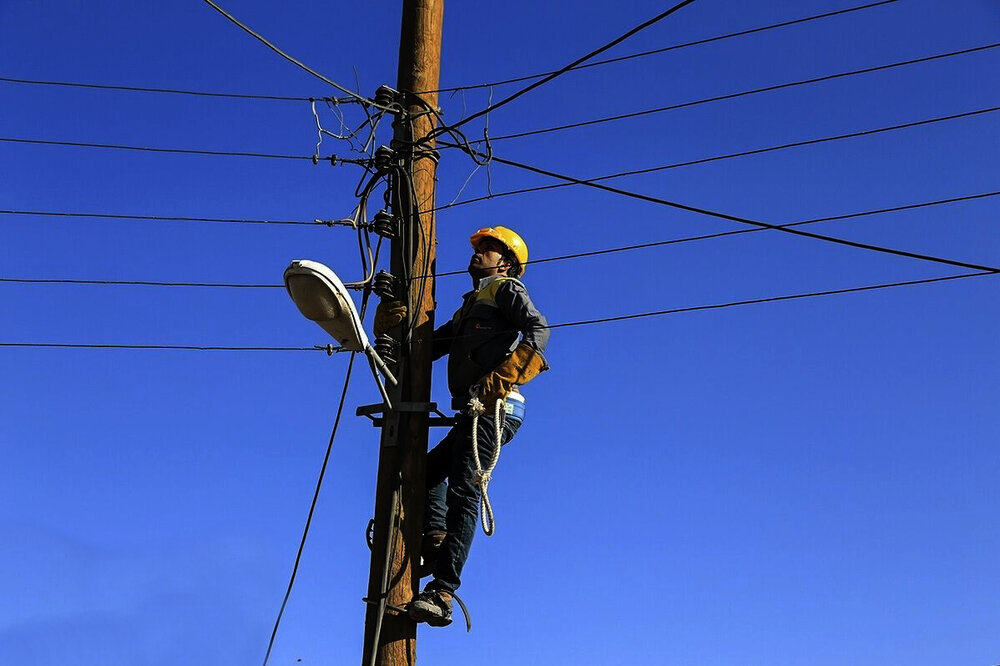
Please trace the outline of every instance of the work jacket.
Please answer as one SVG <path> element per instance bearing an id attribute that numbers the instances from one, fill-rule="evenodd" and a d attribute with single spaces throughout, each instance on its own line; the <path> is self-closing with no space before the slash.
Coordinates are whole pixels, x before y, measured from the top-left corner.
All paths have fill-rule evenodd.
<path id="1" fill-rule="evenodd" d="M 448 381 L 454 409 L 464 409 L 470 397 L 470 388 L 509 357 L 512 351 L 522 342 L 528 344 L 540 355 L 544 353 L 550 334 L 546 319 L 533 304 L 523 283 L 513 277 L 491 276 L 480 279 L 477 288 L 463 295 L 463 303 L 450 320 L 435 331 L 433 343 L 433 356 L 435 360 L 448 353 Z"/>

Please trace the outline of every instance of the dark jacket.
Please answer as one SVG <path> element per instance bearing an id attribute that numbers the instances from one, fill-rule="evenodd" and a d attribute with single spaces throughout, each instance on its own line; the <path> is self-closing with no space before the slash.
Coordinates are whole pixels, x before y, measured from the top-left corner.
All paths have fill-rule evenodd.
<path id="1" fill-rule="evenodd" d="M 478 288 L 463 295 L 463 303 L 451 320 L 434 331 L 433 358 L 437 359 L 448 353 L 448 381 L 454 408 L 463 408 L 469 400 L 470 388 L 504 361 L 521 342 L 528 344 L 539 354 L 543 354 L 550 335 L 547 321 L 533 304 L 523 283 L 516 279 L 502 276 L 491 276 L 480 280 Z"/>

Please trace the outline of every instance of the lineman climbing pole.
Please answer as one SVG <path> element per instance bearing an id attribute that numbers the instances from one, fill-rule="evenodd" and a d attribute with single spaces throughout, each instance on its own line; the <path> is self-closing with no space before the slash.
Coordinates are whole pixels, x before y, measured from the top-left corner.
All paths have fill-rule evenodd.
<path id="1" fill-rule="evenodd" d="M 410 93 L 438 89 L 444 0 L 403 0 L 397 88 L 402 94 L 403 111 L 396 119 L 392 157 L 412 179 L 412 189 L 405 183 L 397 183 L 393 197 L 393 212 L 398 221 L 399 234 L 391 246 L 391 273 L 399 279 L 399 292 L 409 304 L 407 321 L 393 333 L 399 341 L 399 384 L 391 397 L 396 410 L 383 416 L 380 444 L 372 554 L 368 589 L 363 666 L 409 666 L 416 662 L 416 624 L 399 610 L 418 592 L 419 578 L 414 574 L 419 563 L 424 499 L 424 475 L 428 436 L 428 413 L 418 406 L 430 402 L 431 350 L 434 321 L 434 282 L 436 231 L 434 215 L 436 154 L 432 144 L 420 143 L 434 127 L 436 117 L 427 111 L 437 107 L 437 92 L 421 92 L 419 99 Z"/>

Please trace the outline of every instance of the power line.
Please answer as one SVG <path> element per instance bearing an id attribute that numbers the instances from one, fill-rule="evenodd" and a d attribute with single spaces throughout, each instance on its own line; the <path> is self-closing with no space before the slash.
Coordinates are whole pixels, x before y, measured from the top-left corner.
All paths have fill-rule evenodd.
<path id="1" fill-rule="evenodd" d="M 105 280 L 21 278 L 0 277 L 0 283 L 37 284 L 61 284 L 115 286 L 146 286 L 171 287 L 220 288 L 261 289 L 283 288 L 283 285 L 273 284 L 214 283 L 194 282 L 127 281 Z"/>
<path id="2" fill-rule="evenodd" d="M 726 100 L 801 86 L 922 63 L 980 52 L 1000 47 L 1000 42 L 916 59 L 915 59 L 817 77 L 722 95 L 660 107 L 595 119 L 545 128 L 509 134 L 489 138 L 490 142 L 500 141 L 531 136 L 629 119 Z M 481 144 L 485 140 L 478 140 L 470 142 L 474 145 Z"/>
<path id="3" fill-rule="evenodd" d="M 44 211 L 9 209 L 0 209 L 0 214 L 10 215 L 87 218 L 131 220 L 166 221 L 181 221 L 240 224 L 330 226 L 347 226 L 347 222 L 340 220 L 327 220 L 317 219 L 309 221 L 227 218 L 205 217 L 137 215 L 104 213 L 74 212 Z"/>
<path id="4" fill-rule="evenodd" d="M 220 156 L 249 157 L 294 160 L 304 160 L 330 162 L 335 165 L 344 163 L 366 165 L 369 160 L 349 159 L 341 158 L 335 155 L 317 159 L 310 156 L 246 152 L 218 151 L 191 149 L 159 148 L 153 147 L 112 144 L 46 140 L 4 137 L 0 137 L 1 142 L 29 144 L 124 150 L 163 153 Z"/>
<path id="5" fill-rule="evenodd" d="M 0 82 L 45 86 L 106 90 L 168 94 L 220 98 L 246 99 L 255 100 L 297 101 L 331 101 L 338 104 L 359 103 L 354 97 L 336 98 L 322 98 L 236 93 L 226 93 L 180 89 L 130 86 L 122 85 L 59 81 L 26 79 L 6 77 L 0 77 Z"/>
<path id="6" fill-rule="evenodd" d="M 264 659 L 263 666 L 267 665 L 284 611 L 291 593 L 304 549 L 314 513 L 331 454 L 333 445 L 342 415 L 351 378 L 354 361 L 356 354 L 352 353 L 349 361 L 341 396 L 340 397 L 336 415 L 310 507 L 288 584 L 273 627 Z"/>
<path id="7" fill-rule="evenodd" d="M 626 40 L 630 37 L 664 19 L 687 5 L 691 4 L 695 0 L 682 0 L 682 1 L 656 16 L 628 31 L 614 40 L 578 59 L 566 66 L 525 87 L 500 101 L 490 105 L 453 125 L 449 129 L 454 129 L 475 119 L 483 116 L 507 104 L 517 98 L 567 72 L 586 61 Z"/>
<path id="8" fill-rule="evenodd" d="M 630 176 L 647 174 L 660 171 L 761 154 L 794 148 L 872 135 L 960 119 L 1000 111 L 1000 106 L 955 114 L 884 127 L 789 143 L 768 147 L 702 158 L 606 175 L 588 179 L 587 182 L 595 182 Z M 495 198 L 573 186 L 578 183 L 567 182 L 533 187 L 497 193 L 442 205 L 433 210 L 438 211 Z"/>
<path id="9" fill-rule="evenodd" d="M 833 237 L 741 217 L 630 191 L 572 177 L 491 155 L 489 159 L 493 161 L 562 180 L 617 194 L 631 198 L 711 217 L 722 219 L 808 238 L 876 252 L 980 271 L 999 272 L 997 268 L 922 254 Z M 470 148 L 462 147 L 464 150 L 476 152 L 480 158 L 485 156 Z M 440 143 L 449 147 L 459 147 L 458 144 Z"/>
<path id="10" fill-rule="evenodd" d="M 939 277 L 877 284 L 846 288 L 785 295 L 661 310 L 552 324 L 548 328 L 564 328 L 607 323 L 675 314 L 722 309 L 777 302 L 829 296 L 935 283 L 997 274 L 992 271 L 977 271 L 968 273 Z M 337 348 L 310 347 L 199 347 L 160 345 L 103 345 L 59 343 L 20 343 L 0 342 L 0 347 L 47 348 L 127 349 L 150 350 L 245 351 L 326 351 L 330 353 L 334 351 L 345 351 Z"/>
<path id="11" fill-rule="evenodd" d="M 691 312 L 722 309 L 734 307 L 801 299 L 902 287 L 934 283 L 997 274 L 993 271 L 985 271 L 909 281 L 886 283 L 857 287 L 787 295 L 714 304 L 679 308 L 586 320 L 549 325 L 549 328 L 571 327 L 605 323 Z"/>
<path id="12" fill-rule="evenodd" d="M 783 22 L 674 45 L 656 49 L 579 65 L 571 70 L 578 70 L 610 64 L 649 56 L 690 47 L 766 31 L 864 10 L 894 3 L 899 0 L 882 0 L 882 1 Z M 444 88 L 434 91 L 424 92 L 457 92 L 492 87 L 536 79 L 557 73 L 556 70 L 525 76 L 473 85 Z"/>
<path id="13" fill-rule="evenodd" d="M 769 231 L 764 228 L 743 228 L 736 230 L 658 241 L 602 249 L 530 260 L 525 265 L 546 263 L 651 248 L 758 232 Z M 1000 196 L 1000 191 L 989 192 L 896 206 L 838 215 L 813 218 L 780 225 L 782 227 L 792 227 L 832 221 L 836 221 L 917 209 Z M 468 274 L 466 269 L 434 274 L 438 277 Z"/>
<path id="14" fill-rule="evenodd" d="M 1000 107 L 992 107 L 967 112 L 856 132 L 783 144 L 774 146 L 674 163 L 610 174 L 588 179 L 587 182 L 595 182 L 648 173 L 783 150 L 793 148 L 883 133 L 970 117 L 1000 111 Z M 347 221 L 317 218 L 311 221 L 299 220 L 229 218 L 219 217 L 138 215 L 106 213 L 51 211 L 16 209 L 0 209 L 0 215 L 6 215 L 161 221 L 181 221 L 215 223 L 270 225 L 333 226 L 348 226 Z M 559 183 L 507 191 L 437 206 L 434 212 L 497 198 L 579 185 L 575 182 Z"/>
<path id="15" fill-rule="evenodd" d="M 372 101 L 344 87 L 284 52 L 261 35 L 250 28 L 232 15 L 212 0 L 203 0 L 209 5 L 237 26 L 258 40 L 279 55 L 315 77 L 325 82 L 362 103 L 375 106 Z"/>
<path id="16" fill-rule="evenodd" d="M 72 284 L 110 286 L 136 286 L 259 289 L 284 288 L 279 284 L 262 284 L 183 282 L 131 281 L 0 277 L 0 283 L 31 284 Z M 637 250 L 765 231 L 765 228 L 745 228 L 729 231 L 601 249 L 530 260 L 525 265 L 533 265 Z M 898 212 L 1000 196 L 1000 191 L 988 192 L 851 213 L 807 219 L 780 225 L 784 228 Z M 468 274 L 466 269 L 435 273 L 434 278 Z M 430 277 L 426 275 L 416 275 L 409 279 Z"/>
<path id="17" fill-rule="evenodd" d="M 249 352 L 305 352 L 328 351 L 326 347 L 262 347 L 240 346 L 197 346 L 175 345 L 112 344 L 47 343 L 28 343 L 0 342 L 0 347 L 17 348 L 63 348 L 86 349 L 118 349 L 141 350 L 173 350 L 196 351 L 226 351 Z"/>

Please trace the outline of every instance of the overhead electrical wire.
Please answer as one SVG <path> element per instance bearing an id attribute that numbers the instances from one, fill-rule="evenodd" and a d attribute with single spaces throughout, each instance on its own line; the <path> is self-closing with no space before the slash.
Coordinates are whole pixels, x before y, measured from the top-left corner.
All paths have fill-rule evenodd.
<path id="1" fill-rule="evenodd" d="M 549 329 L 608 323 L 635 319 L 701 311 L 714 310 L 761 304 L 845 294 L 927 284 L 997 274 L 992 271 L 979 271 L 963 274 L 915 280 L 887 283 L 840 289 L 786 295 L 721 303 L 623 315 L 548 325 Z"/>
<path id="2" fill-rule="evenodd" d="M 64 284 L 134 286 L 221 288 L 283 288 L 282 284 L 229 284 L 217 283 L 95 280 L 48 278 L 24 278 L 0 277 L 0 283 L 47 284 Z M 767 231 L 763 228 L 742 228 L 736 230 L 607 248 L 529 260 L 525 265 L 534 265 L 672 245 L 737 235 Z M 790 227 L 858 218 L 989 198 L 1000 196 L 1000 190 L 974 194 L 837 215 L 814 218 L 778 225 L 784 227 Z M 433 277 L 437 278 L 467 274 L 467 269 L 434 273 Z M 424 274 L 411 276 L 411 280 L 430 277 Z"/>
<path id="3" fill-rule="evenodd" d="M 526 265 L 537 264 L 581 258 L 672 245 L 744 234 L 769 231 L 765 228 L 743 228 L 729 231 L 615 247 L 529 260 Z M 838 215 L 813 218 L 779 225 L 784 228 L 865 217 L 975 200 L 1000 196 L 1000 191 L 988 192 L 877 209 Z M 447 276 L 467 274 L 467 269 L 436 273 L 435 278 Z"/>
<path id="4" fill-rule="evenodd" d="M 203 346 L 152 344 L 96 344 L 74 343 L 38 343 L 0 342 L 0 347 L 15 348 L 59 348 L 92 349 L 152 350 L 212 351 L 255 352 L 311 352 L 324 351 L 328 353 L 331 351 L 324 347 L 278 347 L 256 346 Z"/>
<path id="5" fill-rule="evenodd" d="M 313 517 L 327 469 L 336 435 L 342 415 L 351 378 L 356 353 L 351 353 L 341 395 L 339 401 L 336 415 L 314 492 L 288 584 L 272 630 L 263 662 L 263 666 L 267 666 L 282 618 L 293 587 Z"/>
<path id="6" fill-rule="evenodd" d="M 708 157 L 610 174 L 587 179 L 587 182 L 596 182 L 629 176 L 640 175 L 677 168 L 767 153 L 799 147 L 872 135 L 971 117 L 1000 111 L 1000 106 L 982 109 L 907 123 L 826 137 L 806 140 L 757 149 Z M 456 202 L 437 207 L 435 211 L 500 197 L 561 188 L 578 185 L 574 182 L 566 182 L 490 194 L 486 196 Z"/>
<path id="7" fill-rule="evenodd" d="M 80 142 L 0 137 L 0 142 L 71 147 L 126 150 L 133 151 L 182 154 L 209 156 L 223 156 L 265 158 L 273 159 L 300 160 L 329 162 L 334 165 L 343 164 L 352 164 L 367 165 L 368 160 L 362 160 L 350 158 L 341 158 L 334 155 L 317 160 L 312 156 L 230 151 L 219 151 L 192 149 L 160 148 L 153 147 L 113 144 Z"/>
<path id="8" fill-rule="evenodd" d="M 543 175 L 605 191 L 630 198 L 710 217 L 721 219 L 812 239 L 870 251 L 980 271 L 995 272 L 1000 270 L 994 267 L 928 255 L 819 234 L 716 211 L 622 189 L 595 182 L 591 182 L 510 160 L 491 155 L 493 161 Z M 440 142 L 450 147 L 462 147 L 464 151 L 470 149 L 465 146 Z M 477 157 L 485 157 L 481 152 Z"/>
<path id="9" fill-rule="evenodd" d="M 118 84 L 102 84 L 78 82 L 30 79 L 0 76 L 0 82 L 45 86 L 150 93 L 256 100 L 295 101 L 309 101 L 328 98 L 241 93 L 229 93 L 171 88 L 147 87 Z M 744 30 L 627 55 L 585 63 L 573 68 L 578 70 L 601 66 L 659 54 L 681 49 L 782 28 L 861 11 L 895 3 L 900 0 L 881 0 L 881 1 Z M 417 94 L 456 92 L 487 88 L 537 79 L 557 72 L 549 71 L 519 77 L 471 85 L 442 88 L 435 91 L 423 91 Z M 332 100 L 338 103 L 361 103 L 356 95 Z"/>
<path id="10" fill-rule="evenodd" d="M 171 287 L 220 288 L 263 289 L 281 288 L 285 285 L 271 284 L 219 283 L 195 282 L 136 281 L 106 280 L 39 278 L 20 278 L 0 277 L 0 283 L 41 284 L 60 284 L 113 286 L 146 286 Z"/>
<path id="11" fill-rule="evenodd" d="M 877 66 L 848 71 L 780 84 L 762 87 L 644 110 L 544 128 L 490 137 L 489 142 L 495 142 L 544 134 L 630 119 L 727 100 L 802 86 L 881 71 L 995 49 L 1000 47 L 1000 42 L 914 59 Z M 470 142 L 474 145 L 482 144 L 486 140 L 478 140 Z"/>
<path id="12" fill-rule="evenodd" d="M 452 130 L 471 121 L 483 116 L 507 104 L 540 86 L 545 84 L 577 66 L 624 41 L 641 31 L 655 24 L 694 2 L 694 0 L 683 0 L 665 11 L 639 25 L 623 34 L 617 38 L 556 71 L 551 73 L 497 102 L 465 118 L 450 126 Z M 437 136 L 434 131 L 428 136 Z"/>
<path id="13" fill-rule="evenodd" d="M 360 102 L 374 106 L 374 102 L 326 77 L 283 51 L 228 12 L 212 0 L 203 0 L 210 6 L 240 28 L 255 38 L 276 53 L 313 76 L 321 80 Z"/>
<path id="14" fill-rule="evenodd" d="M 790 26 L 873 8 L 898 2 L 898 0 L 881 0 L 881 1 L 778 23 L 688 42 L 618 57 L 594 61 L 571 68 L 572 71 L 595 67 L 654 55 L 690 47 Z M 458 92 L 493 87 L 537 79 L 557 73 L 556 70 L 479 84 L 444 88 L 434 91 L 424 91 L 424 93 L 433 92 L 439 93 L 450 92 Z"/>
<path id="15" fill-rule="evenodd" d="M 997 274 L 993 271 L 976 271 L 957 275 L 867 285 L 855 287 L 800 293 L 695 306 L 691 306 L 551 324 L 547 328 L 566 328 L 693 312 L 725 309 L 745 306 L 863 292 L 929 284 Z M 338 348 L 308 347 L 290 348 L 268 347 L 257 348 L 245 347 L 199 347 L 156 345 L 97 345 L 58 343 L 20 343 L 0 342 L 0 347 L 44 348 L 53 347 L 71 348 L 138 349 L 146 350 L 157 349 L 192 350 L 203 351 L 212 350 L 235 351 L 328 351 L 346 351 Z"/>
<path id="16" fill-rule="evenodd" d="M 782 144 L 780 145 L 708 157 L 610 174 L 593 178 L 588 178 L 586 182 L 596 182 L 629 176 L 640 175 L 672 169 L 762 154 L 794 148 L 873 135 L 972 117 L 1000 111 L 1000 106 L 987 108 L 878 128 Z M 573 182 L 559 183 L 507 191 L 455 202 L 436 207 L 433 211 L 438 211 L 495 198 L 574 186 L 578 184 Z"/>
<path id="17" fill-rule="evenodd" d="M 222 98 L 282 101 L 299 101 L 330 100 L 339 104 L 360 103 L 354 96 L 341 98 L 325 98 L 233 93 L 227 93 L 167 88 L 145 87 L 108 84 L 26 79 L 7 77 L 0 77 L 0 82 L 45 86 L 136 92 Z"/>
<path id="18" fill-rule="evenodd" d="M 588 182 L 596 182 L 719 161 L 773 152 L 787 149 L 872 135 L 971 117 L 1000 111 L 1000 106 L 977 110 L 844 134 L 794 142 L 774 146 L 626 171 L 585 179 Z M 338 220 L 317 218 L 311 221 L 301 220 L 259 219 L 189 216 L 137 215 L 126 214 L 15 209 L 0 209 L 0 215 L 110 219 L 120 220 L 171 221 L 267 225 L 336 226 L 354 226 L 354 221 L 347 219 Z M 437 206 L 430 213 L 497 198 L 575 186 L 579 184 L 575 182 L 558 183 L 494 193 L 488 195 Z"/>
<path id="19" fill-rule="evenodd" d="M 175 216 L 134 215 L 126 214 L 80 212 L 46 211 L 11 209 L 0 209 L 0 214 L 7 215 L 53 217 L 91 218 L 121 220 L 174 221 L 194 222 L 269 225 L 337 226 L 353 226 L 353 222 L 349 220 L 324 220 L 318 218 L 312 221 L 282 220 L 231 218 Z"/>

